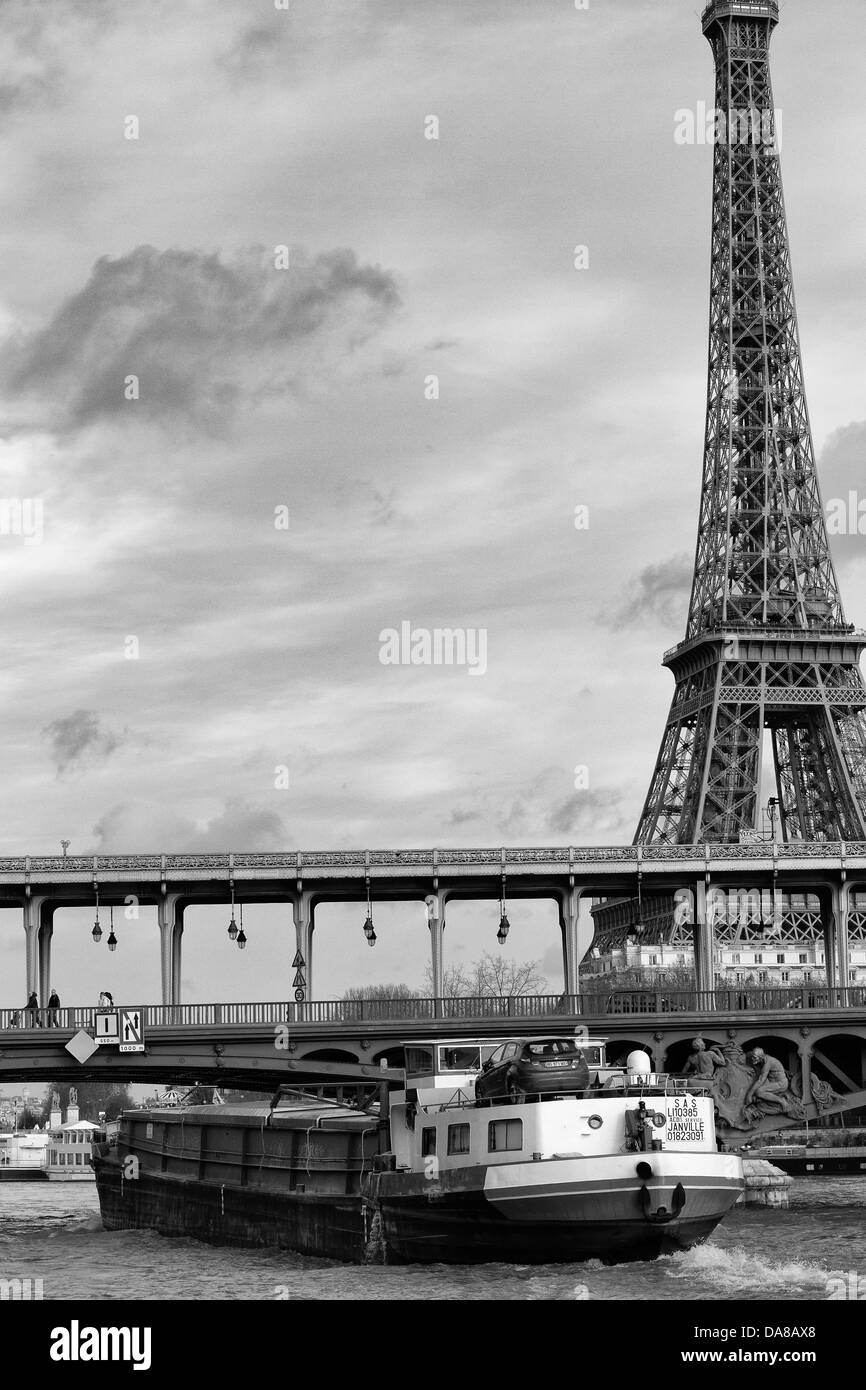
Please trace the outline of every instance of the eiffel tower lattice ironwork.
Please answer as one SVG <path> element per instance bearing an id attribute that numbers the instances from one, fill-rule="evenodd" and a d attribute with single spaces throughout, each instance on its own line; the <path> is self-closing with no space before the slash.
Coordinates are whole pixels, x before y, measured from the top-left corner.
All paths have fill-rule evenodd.
<path id="1" fill-rule="evenodd" d="M 664 657 L 677 686 L 635 843 L 737 842 L 741 832 L 757 828 L 765 744 L 770 742 L 784 839 L 866 839 L 866 688 L 858 665 L 866 636 L 846 624 L 829 547 L 805 397 L 769 67 L 769 43 L 779 15 L 776 0 L 712 0 L 702 14 L 702 27 L 714 54 L 716 79 L 708 393 L 701 501 L 694 577 L 685 639 Z"/>

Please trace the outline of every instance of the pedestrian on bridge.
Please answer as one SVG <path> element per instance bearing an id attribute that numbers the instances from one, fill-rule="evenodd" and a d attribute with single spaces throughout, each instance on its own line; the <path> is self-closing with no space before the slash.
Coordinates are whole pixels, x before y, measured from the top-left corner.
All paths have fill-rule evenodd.
<path id="1" fill-rule="evenodd" d="M 26 1008 L 26 1026 L 31 1027 L 41 1027 L 41 1023 L 38 1017 L 39 1005 L 37 996 L 35 991 L 31 991 L 28 997 Z"/>
<path id="2" fill-rule="evenodd" d="M 59 1027 L 59 1016 L 58 1012 L 60 1005 L 60 1000 L 56 990 L 52 989 L 48 1002 L 48 1026 Z"/>

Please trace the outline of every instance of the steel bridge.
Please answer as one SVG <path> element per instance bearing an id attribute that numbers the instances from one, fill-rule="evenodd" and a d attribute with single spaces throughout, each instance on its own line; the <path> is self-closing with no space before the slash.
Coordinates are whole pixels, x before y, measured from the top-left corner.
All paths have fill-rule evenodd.
<path id="1" fill-rule="evenodd" d="M 52 1013 L 0 1010 L 0 1082 L 116 1080 L 126 1082 L 192 1082 L 270 1090 L 282 1083 L 336 1082 L 348 1074 L 379 1080 L 382 1069 L 402 1066 L 404 1044 L 432 1039 L 496 1039 L 537 1033 L 569 1035 L 583 1028 L 591 1036 L 608 1038 L 610 1060 L 621 1060 L 636 1046 L 649 1051 L 656 1071 L 680 1071 L 697 1033 L 715 1045 L 762 1046 L 802 1079 L 803 1095 L 810 1095 L 813 1072 L 843 1096 L 866 1089 L 866 989 L 812 987 L 800 989 L 720 989 L 709 991 L 631 991 L 580 997 L 563 995 L 440 999 L 427 998 L 253 1003 L 215 1003 L 140 1007 L 144 1051 L 120 1054 L 116 1046 L 95 1046 L 96 1012 L 92 1007 L 58 1009 L 54 1025 Z"/>
<path id="2" fill-rule="evenodd" d="M 278 903 L 287 905 L 284 968 L 288 977 L 290 959 L 301 959 L 303 983 L 295 987 L 295 1001 L 306 1004 L 313 998 L 313 940 L 317 907 L 336 902 L 416 901 L 426 903 L 435 996 L 444 995 L 444 936 L 448 903 L 462 899 L 553 899 L 558 906 L 563 952 L 563 992 L 578 995 L 580 900 L 643 895 L 668 899 L 684 891 L 694 902 L 692 930 L 697 987 L 712 989 L 715 931 L 711 902 L 714 889 L 742 894 L 811 893 L 819 899 L 828 985 L 849 983 L 848 920 L 854 891 L 866 891 L 866 841 L 777 843 L 473 849 L 407 849 L 260 853 L 26 856 L 0 858 L 0 906 L 20 908 L 26 944 L 26 987 L 46 1005 L 51 986 L 51 944 L 55 916 L 60 908 L 90 906 L 96 914 L 107 906 L 155 905 L 158 928 L 153 947 L 160 952 L 163 1005 L 181 1005 L 181 968 L 184 911 L 193 904 Z"/>

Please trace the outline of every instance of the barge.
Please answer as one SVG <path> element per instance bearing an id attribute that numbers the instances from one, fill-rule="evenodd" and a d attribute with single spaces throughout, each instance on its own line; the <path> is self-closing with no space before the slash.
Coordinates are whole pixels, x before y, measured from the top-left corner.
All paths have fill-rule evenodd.
<path id="1" fill-rule="evenodd" d="M 815 1176 L 827 1174 L 866 1174 L 866 1146 L 819 1146 L 803 1144 L 769 1145 L 752 1150 L 750 1157 L 766 1159 L 779 1169 L 793 1176 Z"/>
<path id="2" fill-rule="evenodd" d="M 391 1093 L 388 1104 L 360 1109 L 335 1100 L 282 1091 L 271 1105 L 230 1104 L 124 1112 L 115 1144 L 95 1146 L 94 1163 L 103 1222 L 108 1229 L 148 1228 L 223 1244 L 268 1246 L 348 1261 L 472 1263 L 507 1260 L 536 1263 L 596 1258 L 609 1262 L 650 1258 L 694 1245 L 707 1237 L 744 1191 L 741 1159 L 717 1150 L 712 1097 L 695 1082 L 651 1073 L 647 1054 L 632 1053 L 625 1068 L 606 1067 L 603 1040 L 571 1042 L 575 1070 L 544 1091 L 475 1098 L 475 1079 L 503 1048 L 494 1042 L 438 1043 L 406 1048 L 406 1085 Z"/>

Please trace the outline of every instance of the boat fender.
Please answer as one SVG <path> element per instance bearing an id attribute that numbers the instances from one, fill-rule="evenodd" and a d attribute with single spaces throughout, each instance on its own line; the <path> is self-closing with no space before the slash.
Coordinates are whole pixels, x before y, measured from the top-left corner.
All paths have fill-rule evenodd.
<path id="1" fill-rule="evenodd" d="M 413 1102 L 409 1102 L 406 1107 L 404 1114 L 404 1118 L 406 1126 L 409 1130 L 414 1130 L 417 1111 L 417 1105 Z"/>

